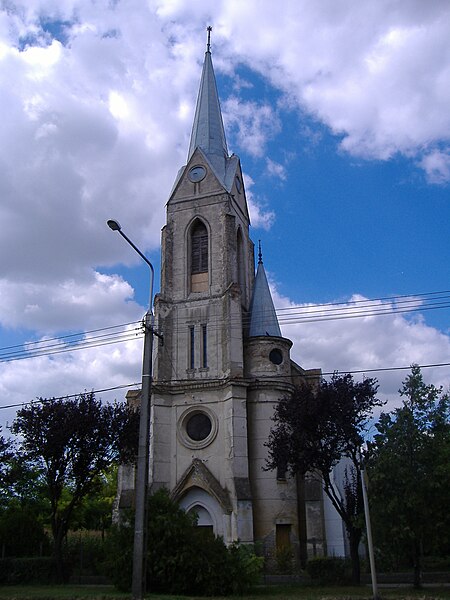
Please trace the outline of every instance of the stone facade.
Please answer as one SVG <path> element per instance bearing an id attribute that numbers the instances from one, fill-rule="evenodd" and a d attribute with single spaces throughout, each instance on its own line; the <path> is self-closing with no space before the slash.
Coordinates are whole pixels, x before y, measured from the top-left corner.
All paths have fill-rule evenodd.
<path id="1" fill-rule="evenodd" d="M 273 557 L 287 546 L 299 560 L 327 551 L 322 492 L 313 482 L 287 477 L 284 472 L 266 471 L 267 443 L 276 402 L 292 392 L 294 385 L 308 377 L 308 382 L 320 376 L 320 370 L 305 371 L 290 359 L 291 341 L 281 336 L 260 255 L 257 276 L 259 286 L 255 284 L 254 247 L 249 235 L 249 217 L 239 157 L 228 155 L 209 50 L 205 59 L 188 161 L 180 171 L 167 204 L 167 220 L 162 232 L 161 261 L 161 290 L 155 300 L 155 323 L 164 341 L 156 340 L 150 435 L 150 490 L 166 487 L 185 510 L 197 512 L 200 526 L 210 527 L 227 542 L 261 543 L 267 555 Z M 130 501 L 132 474 L 123 471 L 118 501 L 123 505 Z"/>

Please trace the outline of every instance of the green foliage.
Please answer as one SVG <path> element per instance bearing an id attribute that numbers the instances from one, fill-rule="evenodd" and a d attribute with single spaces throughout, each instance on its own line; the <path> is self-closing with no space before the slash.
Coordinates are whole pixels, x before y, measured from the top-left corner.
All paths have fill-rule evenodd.
<path id="1" fill-rule="evenodd" d="M 31 462 L 22 454 L 17 451 L 10 459 L 8 475 L 3 488 L 3 494 L 1 499 L 1 503 L 4 509 L 13 505 L 24 507 L 31 509 L 41 516 L 45 513 L 50 514 L 50 504 L 45 494 L 45 484 L 42 478 L 42 473 L 41 469 Z"/>
<path id="2" fill-rule="evenodd" d="M 429 556 L 424 558 L 424 568 L 428 571 L 438 571 L 443 572 L 450 573 L 450 556 Z"/>
<path id="3" fill-rule="evenodd" d="M 220 538 L 216 538 L 210 532 L 195 526 L 195 518 L 181 509 L 170 498 L 167 490 L 160 490 L 149 499 L 147 576 L 152 592 L 161 593 L 203 595 L 221 595 L 233 593 L 241 593 L 256 581 L 259 575 L 263 559 L 255 556 L 249 548 L 234 545 L 228 549 Z M 119 590 L 129 590 L 131 585 L 133 528 L 131 524 L 114 529 L 109 539 L 109 554 L 112 558 L 108 566 L 109 573 Z"/>
<path id="4" fill-rule="evenodd" d="M 275 469 L 282 464 L 293 474 L 304 475 L 309 472 L 313 472 L 319 476 L 325 492 L 345 524 L 348 537 L 353 567 L 353 583 L 360 583 L 360 565 L 358 547 L 362 536 L 363 510 L 361 483 L 360 449 L 363 443 L 367 421 L 371 418 L 374 407 L 383 404 L 376 396 L 378 386 L 375 379 L 366 379 L 361 382 L 354 382 L 350 374 L 339 376 L 335 374 L 330 381 L 322 380 L 315 388 L 308 385 L 301 386 L 290 396 L 281 400 L 277 405 L 273 419 L 275 424 L 271 431 L 267 445 L 270 453 L 266 468 Z M 348 463 L 347 474 L 342 490 L 337 490 L 332 479 L 333 468 L 343 459 Z"/>
<path id="5" fill-rule="evenodd" d="M 74 510 L 81 505 L 83 498 L 97 487 L 99 476 L 115 462 L 132 460 L 136 453 L 138 434 L 138 415 L 126 405 L 112 404 L 104 405 L 90 392 L 74 398 L 40 400 L 19 410 L 11 428 L 12 432 L 21 437 L 20 447 L 22 455 L 39 471 L 51 507 L 50 521 L 54 544 L 54 552 L 61 579 L 63 577 L 62 560 L 62 545 L 64 537 L 69 530 Z"/>
<path id="6" fill-rule="evenodd" d="M 308 560 L 306 566 L 306 570 L 312 581 L 319 585 L 345 585 L 351 582 L 351 562 L 347 559 L 336 557 L 318 557 Z"/>
<path id="7" fill-rule="evenodd" d="M 383 403 L 376 398 L 377 386 L 375 379 L 366 379 L 361 382 L 354 382 L 351 374 L 340 376 L 334 374 L 330 381 L 322 380 L 316 388 L 306 385 L 297 388 L 294 394 L 281 400 L 277 405 L 274 417 L 275 426 L 272 430 L 267 445 L 269 452 L 268 468 L 275 469 L 280 464 L 286 465 L 293 474 L 305 474 L 310 471 L 314 470 L 327 475 L 342 458 L 346 457 L 355 462 L 364 439 L 365 427 L 372 414 L 373 408 Z"/>
<path id="8" fill-rule="evenodd" d="M 115 499 L 117 491 L 117 465 L 113 465 L 112 467 L 98 475 L 93 483 L 91 491 L 87 493 L 80 505 L 75 508 L 71 522 L 71 530 L 83 530 L 100 531 L 103 535 L 107 529 L 111 526 L 112 522 L 113 503 Z"/>
<path id="9" fill-rule="evenodd" d="M 448 554 L 450 547 L 450 514 L 448 508 L 450 504 L 450 409 L 449 396 L 433 385 L 425 385 L 419 366 L 413 365 L 411 372 L 406 378 L 400 393 L 403 398 L 403 405 L 390 413 L 381 415 L 377 428 L 378 432 L 370 448 L 369 474 L 373 527 L 376 543 L 385 555 L 391 556 L 394 566 L 415 566 L 415 584 L 420 586 L 420 575 L 423 552 L 430 554 Z"/>
<path id="10" fill-rule="evenodd" d="M 3 557 L 30 557 L 49 554 L 50 543 L 47 535 L 34 509 L 28 506 L 21 506 L 18 504 L 11 504 L 7 509 L 3 511 L 0 517 L 0 549 Z"/>
<path id="11" fill-rule="evenodd" d="M 37 558 L 10 558 L 0 559 L 0 585 L 32 584 L 51 584 L 57 582 L 57 571 L 54 559 L 49 557 L 41 557 Z M 68 581 L 69 569 L 65 564 L 65 572 Z"/>
<path id="12" fill-rule="evenodd" d="M 70 531 L 66 537 L 63 553 L 65 562 L 71 565 L 71 569 L 74 574 L 80 574 L 99 575 L 103 573 L 103 566 L 106 556 L 106 544 L 101 532 L 97 531 Z"/>
<path id="13" fill-rule="evenodd" d="M 3 505 L 8 502 L 10 495 L 10 491 L 9 489 L 11 481 L 11 463 L 14 459 L 14 450 L 13 443 L 9 440 L 5 439 L 1 434 L 0 436 L 0 505 Z M 0 425 L 0 434 L 3 429 Z"/>
<path id="14" fill-rule="evenodd" d="M 291 574 L 293 570 L 294 564 L 294 556 L 292 548 L 289 546 L 284 546 L 280 548 L 277 548 L 275 556 L 277 572 L 281 574 Z"/>
<path id="15" fill-rule="evenodd" d="M 120 526 L 114 525 L 109 531 L 106 538 L 106 557 L 102 568 L 104 573 L 111 581 L 118 590 L 125 592 L 130 591 L 132 579 L 133 551 L 133 542 L 134 536 L 133 521 L 130 515 L 126 515 L 128 516 Z"/>
<path id="16" fill-rule="evenodd" d="M 233 594 L 242 594 L 254 586 L 261 583 L 261 577 L 264 565 L 264 557 L 256 554 L 254 546 L 236 543 L 231 545 L 228 549 L 232 559 L 233 569 L 232 568 L 233 586 Z"/>

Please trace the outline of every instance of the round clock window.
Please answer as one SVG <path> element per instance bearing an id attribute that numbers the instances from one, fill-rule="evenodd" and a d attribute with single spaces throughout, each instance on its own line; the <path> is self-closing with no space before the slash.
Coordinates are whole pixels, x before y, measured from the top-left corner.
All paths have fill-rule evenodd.
<path id="1" fill-rule="evenodd" d="M 190 169 L 188 173 L 188 178 L 189 176 L 190 181 L 196 183 L 202 180 L 206 175 L 206 170 L 203 166 L 199 165 L 200 166 L 195 166 Z"/>

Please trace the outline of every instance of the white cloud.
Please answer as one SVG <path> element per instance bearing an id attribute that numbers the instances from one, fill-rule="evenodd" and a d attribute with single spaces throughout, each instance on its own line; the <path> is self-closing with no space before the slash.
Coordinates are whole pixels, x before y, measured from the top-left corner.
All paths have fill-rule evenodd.
<path id="1" fill-rule="evenodd" d="M 19 1 L 0 13 L 0 78 L 3 124 L 0 134 L 0 185 L 3 234 L 0 240 L 0 269 L 3 276 L 43 283 L 73 276 L 75 271 L 117 261 L 127 251 L 113 246 L 103 223 L 111 216 L 133 231 L 137 242 L 145 249 L 157 248 L 164 217 L 164 205 L 178 168 L 185 159 L 205 36 L 200 30 L 209 19 L 214 23 L 213 46 L 216 68 L 230 72 L 238 64 L 248 64 L 290 97 L 290 105 L 304 108 L 342 136 L 342 147 L 353 154 L 386 158 L 400 151 L 414 157 L 432 182 L 445 183 L 450 176 L 448 163 L 450 71 L 447 5 L 439 2 L 395 2 L 375 0 L 351 6 L 327 2 L 285 1 L 282 11 L 274 11 L 272 2 L 217 2 L 213 7 L 203 0 L 195 2 L 195 14 L 182 2 L 153 2 L 147 5 L 131 0 L 125 3 L 36 0 L 32 3 Z M 264 155 L 267 142 L 280 132 L 280 117 L 268 103 L 257 104 L 232 96 L 223 102 L 227 125 L 239 146 L 258 158 Z M 270 224 L 269 211 L 260 216 L 252 200 L 253 223 Z M 66 45 L 50 37 L 51 26 L 64 30 Z M 279 163 L 267 162 L 270 170 L 284 176 Z M 14 262 L 6 259 L 15 246 Z M 442 148 L 432 148 L 440 140 Z"/>
<path id="2" fill-rule="evenodd" d="M 254 228 L 268 230 L 272 227 L 275 219 L 275 213 L 270 210 L 265 210 L 264 206 L 264 202 L 256 198 L 252 191 L 254 183 L 253 179 L 248 174 L 243 173 L 250 219 L 251 224 Z"/>
<path id="3" fill-rule="evenodd" d="M 450 137 L 450 113 L 446 108 L 450 103 L 450 4 L 438 1 L 425 2 L 415 1 L 372 0 L 358 3 L 338 3 L 325 0 L 315 3 L 295 0 L 283 3 L 283 10 L 275 11 L 271 2 L 223 3 L 219 18 L 229 26 L 220 30 L 241 61 L 251 64 L 289 97 L 292 105 L 301 106 L 342 138 L 341 146 L 346 151 L 361 157 L 387 159 L 399 152 L 407 156 L 420 157 L 442 141 L 448 149 Z M 255 23 L 253 35 L 249 34 L 248 22 Z"/>
<path id="4" fill-rule="evenodd" d="M 242 102 L 236 97 L 230 97 L 223 104 L 223 109 L 224 117 L 230 137 L 235 137 L 239 147 L 255 157 L 261 157 L 265 152 L 268 140 L 273 138 L 281 130 L 281 124 L 279 119 L 272 107 L 267 104 L 258 104 L 254 102 Z"/>
<path id="5" fill-rule="evenodd" d="M 370 0 L 358 3 L 314 2 L 285 0 L 282 10 L 274 10 L 270 0 L 221 0 L 169 1 L 17 0 L 0 8 L 0 91 L 2 118 L 0 133 L 0 274 L 0 323 L 9 329 L 22 328 L 47 333 L 74 328 L 92 328 L 138 319 L 143 311 L 133 300 L 131 286 L 117 276 L 99 274 L 100 267 L 137 260 L 126 245 L 114 240 L 105 223 L 108 218 L 117 218 L 144 252 L 158 249 L 165 204 L 179 166 L 185 162 L 205 40 L 204 26 L 212 21 L 215 70 L 231 74 L 239 64 L 259 72 L 263 80 L 285 95 L 275 106 L 244 100 L 237 92 L 253 91 L 244 77 L 234 81 L 233 95 L 222 102 L 227 124 L 235 143 L 256 158 L 264 157 L 268 143 L 281 133 L 280 113 L 285 106 L 307 112 L 342 137 L 341 149 L 358 156 L 386 159 L 400 152 L 421 166 L 430 182 L 444 184 L 450 180 L 449 148 L 450 132 L 450 4 L 433 0 Z M 347 369 L 376 365 L 436 362 L 448 349 L 448 338 L 420 321 L 410 322 L 395 313 L 385 317 L 293 326 L 286 334 L 296 339 L 295 356 L 305 366 Z M 131 343 L 111 352 L 91 349 L 61 357 L 0 364 L 2 400 L 12 396 L 27 401 L 37 395 L 56 395 L 132 381 L 140 372 L 140 349 Z M 247 174 L 245 180 L 253 228 L 270 229 L 276 216 L 264 200 L 252 193 L 253 180 Z M 283 166 L 267 158 L 267 169 L 282 179 L 287 175 Z M 437 382 L 441 371 L 428 371 Z M 382 377 L 392 392 L 388 374 Z"/>
<path id="6" fill-rule="evenodd" d="M 0 280 L 0 324 L 5 328 L 24 328 L 28 330 L 41 332 L 76 331 L 87 330 L 114 324 L 125 323 L 139 318 L 143 310 L 133 301 L 134 291 L 128 283 L 116 275 L 106 275 L 93 271 L 85 277 L 60 281 L 52 286 L 51 291 L 47 283 L 11 282 Z"/>
<path id="7" fill-rule="evenodd" d="M 281 164 L 274 161 L 267 157 L 266 160 L 266 166 L 268 174 L 281 180 L 284 181 L 287 179 L 287 175 L 286 168 Z"/>
<path id="8" fill-rule="evenodd" d="M 298 304 L 280 295 L 272 282 L 271 287 L 275 305 L 278 309 L 279 319 L 283 335 L 292 340 L 294 344 L 291 354 L 292 358 L 304 368 L 321 368 L 323 372 L 343 371 L 341 372 L 364 371 L 354 377 L 375 377 L 380 382 L 380 397 L 389 401 L 387 409 L 399 403 L 398 390 L 408 371 L 383 371 L 393 367 L 408 367 L 412 364 L 427 365 L 446 363 L 450 354 L 450 336 L 426 324 L 420 314 L 413 317 L 399 313 L 395 302 L 367 301 L 362 295 L 354 295 L 345 302 L 323 306 L 308 304 Z M 423 369 L 425 381 L 446 388 L 450 386 L 448 369 L 437 367 Z M 366 308 L 361 306 L 367 306 L 370 313 L 365 316 L 352 318 Z M 377 316 L 372 314 L 382 306 L 385 314 Z M 410 303 L 410 309 L 418 309 L 417 305 Z M 374 369 L 381 369 L 379 373 L 370 371 Z"/>
<path id="9" fill-rule="evenodd" d="M 25 404 L 37 398 L 61 397 L 93 390 L 103 390 L 135 383 L 140 384 L 141 374 L 142 337 L 136 337 L 131 331 L 130 339 L 119 344 L 103 346 L 37 358 L 0 363 L 0 394 L 2 398 L 2 406 L 12 406 L 1 411 L 2 423 L 11 423 L 20 404 Z M 115 390 L 98 392 L 97 396 L 105 401 L 123 401 L 128 387 Z"/>
<path id="10" fill-rule="evenodd" d="M 450 151 L 442 152 L 438 150 L 430 152 L 423 157 L 419 164 L 423 168 L 427 175 L 428 180 L 432 183 L 439 184 L 443 184 L 450 181 Z"/>

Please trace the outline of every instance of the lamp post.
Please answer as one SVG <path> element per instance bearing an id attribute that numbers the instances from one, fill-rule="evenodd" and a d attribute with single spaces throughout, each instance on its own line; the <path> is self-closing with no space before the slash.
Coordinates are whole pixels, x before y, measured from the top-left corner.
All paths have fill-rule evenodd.
<path id="1" fill-rule="evenodd" d="M 147 258 L 123 232 L 119 223 L 114 220 L 108 220 L 107 224 L 113 231 L 117 231 L 148 265 L 150 269 L 149 307 L 144 319 L 144 328 L 145 326 L 142 377 L 142 385 L 140 415 L 138 452 L 136 473 L 135 494 L 135 520 L 133 558 L 132 595 L 134 600 L 143 600 L 146 590 L 146 562 L 147 542 L 146 538 L 147 520 L 147 501 L 149 466 L 149 443 L 150 413 L 152 378 L 152 353 L 154 329 L 153 314 L 152 310 L 154 277 L 154 269 L 152 264 Z"/>

